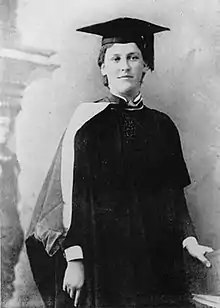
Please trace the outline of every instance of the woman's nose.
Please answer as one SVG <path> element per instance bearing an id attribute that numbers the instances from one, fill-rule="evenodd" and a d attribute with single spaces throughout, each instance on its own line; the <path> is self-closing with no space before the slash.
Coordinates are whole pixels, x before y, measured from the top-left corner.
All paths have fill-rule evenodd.
<path id="1" fill-rule="evenodd" d="M 121 69 L 122 71 L 126 71 L 130 69 L 130 67 L 129 63 L 127 59 L 125 59 L 121 61 Z"/>

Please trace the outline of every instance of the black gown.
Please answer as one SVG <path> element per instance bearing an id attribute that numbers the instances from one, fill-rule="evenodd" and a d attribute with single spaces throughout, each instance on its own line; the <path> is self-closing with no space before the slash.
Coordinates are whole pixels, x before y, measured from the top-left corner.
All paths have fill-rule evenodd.
<path id="1" fill-rule="evenodd" d="M 167 305 L 166 307 L 180 307 L 188 297 L 188 287 L 185 279 L 182 242 L 187 236 L 195 236 L 194 230 L 187 209 L 183 188 L 191 183 L 182 152 L 178 131 L 171 119 L 163 113 L 143 106 L 141 109 L 127 110 L 123 100 L 112 95 L 105 100 L 115 101 L 79 129 L 75 137 L 75 153 L 73 195 L 73 213 L 71 226 L 63 245 L 63 249 L 79 244 L 83 248 L 85 271 L 85 283 L 81 292 L 79 307 L 109 308 L 122 307 L 160 307 Z"/>

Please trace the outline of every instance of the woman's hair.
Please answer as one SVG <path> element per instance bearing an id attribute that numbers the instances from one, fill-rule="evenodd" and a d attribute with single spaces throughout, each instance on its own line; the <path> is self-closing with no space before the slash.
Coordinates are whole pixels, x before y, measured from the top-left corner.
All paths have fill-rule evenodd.
<path id="1" fill-rule="evenodd" d="M 103 45 L 100 50 L 98 59 L 97 63 L 98 61 L 98 65 L 101 69 L 101 67 L 104 62 L 105 58 L 106 50 L 114 45 L 114 43 L 110 43 Z"/>
<path id="2" fill-rule="evenodd" d="M 105 58 L 106 50 L 114 45 L 114 43 L 110 43 L 103 45 L 100 50 L 97 63 L 101 70 L 101 67 L 104 62 Z M 151 56 L 143 57 L 144 61 L 148 68 L 152 71 L 153 69 L 151 65 L 149 64 L 153 61 L 151 61 Z M 104 86 L 108 87 L 108 80 L 106 75 L 104 75 L 103 78 L 103 82 Z M 145 74 L 144 72 L 142 76 L 141 82 L 142 84 Z M 143 55 L 143 51 L 140 49 L 142 53 L 142 57 Z"/>
<path id="3" fill-rule="evenodd" d="M 104 63 L 106 51 L 108 48 L 112 47 L 114 43 L 108 43 L 110 44 L 106 44 L 101 47 L 98 58 L 98 65 L 100 68 L 100 70 L 103 63 Z M 108 87 L 108 80 L 106 75 L 104 75 L 103 77 L 102 75 L 103 81 L 104 86 Z"/>

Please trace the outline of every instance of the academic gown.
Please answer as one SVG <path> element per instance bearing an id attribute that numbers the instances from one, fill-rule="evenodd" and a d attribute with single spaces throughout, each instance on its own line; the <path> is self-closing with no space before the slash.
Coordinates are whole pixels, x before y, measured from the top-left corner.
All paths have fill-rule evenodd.
<path id="1" fill-rule="evenodd" d="M 84 252 L 85 284 L 81 292 L 79 303 L 79 307 L 135 307 L 139 308 L 167 304 L 168 307 L 185 301 L 188 295 L 188 290 L 184 271 L 182 242 L 186 237 L 195 235 L 187 209 L 183 188 L 191 183 L 183 156 L 178 131 L 171 119 L 163 113 L 143 106 L 134 110 L 127 109 L 124 100 L 112 95 L 104 100 L 111 102 L 109 106 L 82 126 L 76 134 L 74 142 L 75 146 L 75 151 L 72 222 L 63 246 L 64 249 L 78 244 Z"/>
<path id="2" fill-rule="evenodd" d="M 196 236 L 189 216 L 183 188 L 191 183 L 182 152 L 178 130 L 170 118 L 163 113 L 140 104 L 135 108 L 128 108 L 124 100 L 111 94 L 99 102 L 109 102 L 108 106 L 87 121 L 78 130 L 72 141 L 74 150 L 73 186 L 72 193 L 72 215 L 71 224 L 65 239 L 60 240 L 60 249 L 54 248 L 57 241 L 55 234 L 63 234 L 56 231 L 59 219 L 60 207 L 63 203 L 60 191 L 60 168 L 62 139 L 38 200 L 26 240 L 27 251 L 33 275 L 46 306 L 51 308 L 72 307 L 73 302 L 62 288 L 64 274 L 67 264 L 64 257 L 64 250 L 76 244 L 82 248 L 84 256 L 83 261 L 85 269 L 85 282 L 80 294 L 79 308 L 112 308 L 125 307 L 129 308 L 160 307 L 189 307 L 189 294 L 184 269 L 182 242 L 187 236 Z M 39 221 L 43 221 L 43 234 L 42 239 L 37 238 L 35 231 Z M 44 229 L 53 216 L 53 220 L 48 229 L 52 235 L 48 238 L 48 231 Z M 51 257 L 46 252 L 53 242 Z"/>

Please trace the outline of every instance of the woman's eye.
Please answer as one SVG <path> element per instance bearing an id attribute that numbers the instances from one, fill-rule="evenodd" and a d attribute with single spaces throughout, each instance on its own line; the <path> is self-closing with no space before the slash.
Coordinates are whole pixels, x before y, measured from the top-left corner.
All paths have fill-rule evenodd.
<path id="1" fill-rule="evenodd" d="M 119 62 L 120 61 L 120 57 L 114 57 L 113 56 L 112 61 L 116 62 Z"/>
<path id="2" fill-rule="evenodd" d="M 139 59 L 140 58 L 136 55 L 132 55 L 130 58 L 130 60 L 135 61 Z"/>

